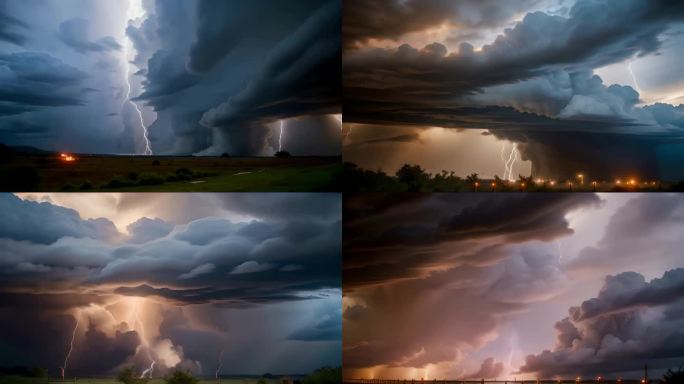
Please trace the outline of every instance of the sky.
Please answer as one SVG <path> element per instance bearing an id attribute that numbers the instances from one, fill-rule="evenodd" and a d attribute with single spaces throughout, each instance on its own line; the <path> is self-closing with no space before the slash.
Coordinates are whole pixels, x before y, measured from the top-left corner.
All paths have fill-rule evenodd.
<path id="1" fill-rule="evenodd" d="M 17 365 L 46 368 L 55 377 L 63 366 L 67 377 L 112 376 L 124 367 L 135 366 L 137 373 L 158 378 L 177 368 L 190 370 L 195 375 L 215 377 L 218 371 L 222 374 L 308 373 L 323 366 L 341 366 L 341 200 L 339 194 L 55 194 L 0 194 L 0 207 L 3 213 L 0 234 L 0 366 L 9 367 Z"/>
<path id="2" fill-rule="evenodd" d="M 684 159 L 684 57 L 684 5 L 681 1 L 659 0 L 515 0 L 502 2 L 495 0 L 348 0 L 343 6 L 343 76 L 344 110 L 343 147 L 344 159 L 367 169 L 382 169 L 393 174 L 404 163 L 419 164 L 430 172 L 453 171 L 461 175 L 476 172 L 484 176 L 503 175 L 506 161 L 513 158 L 514 178 L 519 174 L 560 179 L 582 172 L 602 180 L 630 177 L 675 180 L 684 178 L 680 165 Z"/>
<path id="3" fill-rule="evenodd" d="M 274 0 L 251 2 L 196 0 L 1 0 L 0 6 L 0 142 L 11 145 L 84 153 L 215 155 L 227 152 L 236 155 L 271 155 L 280 148 L 296 155 L 339 155 L 341 131 L 341 5 L 340 0 L 303 0 L 292 4 Z"/>
<path id="4" fill-rule="evenodd" d="M 515 380 L 593 378 L 597 376 L 642 379 L 644 364 L 649 364 L 649 378 L 659 377 L 665 369 L 679 367 L 684 357 L 684 266 L 682 231 L 684 224 L 684 197 L 679 194 L 567 194 L 372 194 L 344 197 L 343 283 L 343 376 L 353 378 Z"/>

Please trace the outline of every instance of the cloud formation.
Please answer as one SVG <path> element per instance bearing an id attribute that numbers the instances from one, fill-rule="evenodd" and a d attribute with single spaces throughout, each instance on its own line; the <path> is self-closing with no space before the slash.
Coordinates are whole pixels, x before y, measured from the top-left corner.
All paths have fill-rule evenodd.
<path id="1" fill-rule="evenodd" d="M 683 357 L 684 339 L 681 331 L 683 318 L 684 269 L 673 269 L 665 272 L 662 277 L 646 282 L 643 276 L 634 272 L 626 272 L 606 278 L 605 283 L 597 297 L 585 301 L 578 307 L 569 308 L 570 315 L 556 324 L 558 339 L 556 347 L 553 351 L 546 350 L 537 355 L 529 355 L 520 370 L 524 372 L 535 372 L 541 375 L 598 374 L 605 372 L 638 372 L 646 360 L 650 368 L 669 368 Z"/>
<path id="2" fill-rule="evenodd" d="M 628 169 L 650 176 L 658 177 L 672 171 L 674 160 L 663 161 L 659 148 L 674 143 L 682 143 L 682 108 L 668 104 L 640 105 L 640 94 L 629 85 L 606 85 L 593 71 L 603 67 L 657 54 L 675 38 L 667 34 L 684 19 L 684 8 L 673 1 L 625 1 L 618 4 L 606 1 L 577 1 L 561 15 L 553 11 L 553 2 L 544 2 L 548 7 L 540 12 L 527 2 L 514 2 L 488 17 L 480 10 L 488 8 L 488 1 L 477 6 L 467 2 L 452 3 L 439 1 L 403 2 L 387 0 L 358 5 L 358 11 L 345 7 L 347 34 L 353 37 L 343 60 L 343 81 L 345 97 L 345 120 L 350 123 L 430 126 L 487 129 L 499 138 L 519 143 L 523 159 L 532 161 L 532 175 L 544 177 L 567 177 L 581 169 L 600 177 L 612 177 Z M 444 41 L 427 43 L 421 48 L 404 42 L 408 33 L 421 33 L 431 37 L 431 28 L 451 30 L 482 24 L 480 31 L 490 22 L 498 25 L 500 34 L 478 48 L 462 39 L 457 48 L 447 48 Z M 378 30 L 393 19 L 383 17 L 388 13 L 412 18 L 411 23 L 398 23 L 383 36 Z M 396 39 L 393 46 L 373 43 L 372 38 Z M 507 27 L 513 13 L 523 13 L 522 19 Z M 620 166 L 620 159 L 635 159 L 627 166 Z M 552 154 L 563 150 L 562 156 Z"/>
<path id="3" fill-rule="evenodd" d="M 84 219 L 77 211 L 50 203 L 25 200 L 9 193 L 0 196 L 4 216 L 0 229 L 1 258 L 0 313 L 13 312 L 15 316 L 3 316 L 3 328 L 17 332 L 6 344 L 19 351 L 41 351 L 34 354 L 0 354 L 0 365 L 26 364 L 53 367 L 64 358 L 62 347 L 76 327 L 76 344 L 70 370 L 80 375 L 111 374 L 125 365 L 148 366 L 151 358 L 157 361 L 157 376 L 174 367 L 185 367 L 200 375 L 202 366 L 213 366 L 219 349 L 230 348 L 225 356 L 237 364 L 225 371 L 235 373 L 306 372 L 324 364 L 338 365 L 342 324 L 334 321 L 340 299 L 341 208 L 338 195 L 259 194 L 246 198 L 239 194 L 206 195 L 202 198 L 213 201 L 213 215 L 177 220 L 141 217 L 126 227 L 127 233 L 120 232 L 111 220 L 104 218 Z M 274 357 L 313 341 L 320 341 L 290 367 L 272 363 Z M 256 347 L 271 346 L 271 358 L 253 359 L 248 349 L 238 347 L 250 341 Z M 181 195 L 169 195 L 159 211 L 182 209 Z M 128 215 L 136 209 L 134 201 L 119 201 L 117 209 Z M 46 339 L 54 339 L 58 348 L 36 348 Z M 195 200 L 196 213 L 201 213 L 200 200 Z M 91 359 L 94 350 L 98 350 L 98 362 Z M 278 319 L 277 326 L 264 319 L 272 319 Z M 292 340 L 288 346 L 281 343 L 285 339 Z M 275 207 L 261 211 L 255 207 Z"/>

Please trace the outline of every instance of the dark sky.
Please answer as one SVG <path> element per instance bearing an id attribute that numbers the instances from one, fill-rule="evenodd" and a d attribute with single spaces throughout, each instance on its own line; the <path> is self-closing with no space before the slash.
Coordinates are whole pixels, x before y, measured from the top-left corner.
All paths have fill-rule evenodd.
<path id="1" fill-rule="evenodd" d="M 418 379 L 516 379 L 595 377 L 641 378 L 644 364 L 649 364 L 652 379 L 668 368 L 678 368 L 684 358 L 684 265 L 681 231 L 684 220 L 684 197 L 677 194 L 460 194 L 374 195 L 345 196 L 344 210 L 343 273 L 344 288 L 343 311 L 344 374 L 349 377 Z"/>
<path id="2" fill-rule="evenodd" d="M 0 5 L 0 141 L 8 144 L 33 146 L 55 150 L 106 153 L 145 153 L 146 144 L 142 122 L 149 130 L 150 149 L 156 154 L 217 154 L 228 152 L 239 155 L 270 155 L 281 146 L 294 154 L 340 155 L 341 75 L 341 0 L 306 0 L 290 3 L 274 0 L 254 2 L 197 0 L 119 0 L 106 2 L 82 0 L 3 0 Z M 285 131 L 279 144 L 281 120 Z"/>
<path id="3" fill-rule="evenodd" d="M 67 357 L 72 334 L 75 340 L 66 365 L 68 376 L 111 375 L 125 366 L 135 365 L 139 373 L 155 361 L 153 376 L 158 378 L 173 368 L 187 368 L 197 375 L 214 376 L 222 356 L 222 374 L 307 373 L 324 365 L 341 366 L 341 200 L 338 194 L 55 194 L 22 195 L 2 194 L 0 200 L 3 219 L 0 226 L 0 366 L 24 365 L 45 367 L 55 376 Z"/>
<path id="4" fill-rule="evenodd" d="M 684 150 L 684 75 L 683 59 L 684 3 L 674 0 L 643 1 L 573 0 L 453 1 L 431 0 L 350 0 L 344 2 L 344 47 L 343 74 L 345 133 L 345 158 L 372 169 L 379 165 L 392 173 L 401 161 L 419 163 L 434 171 L 451 168 L 461 174 L 472 172 L 502 176 L 501 144 L 517 143 L 518 159 L 527 162 L 533 176 L 563 178 L 582 172 L 604 180 L 631 175 L 638 177 L 676 179 L 684 177 L 681 166 Z M 436 140 L 431 133 L 434 127 L 447 128 L 455 138 L 461 129 L 477 129 L 488 135 L 478 140 L 461 135 L 461 140 L 480 148 L 479 167 L 458 144 L 458 137 L 448 141 L 453 148 L 451 158 L 431 155 L 443 149 L 445 140 Z M 465 161 L 470 169 L 459 165 Z"/>

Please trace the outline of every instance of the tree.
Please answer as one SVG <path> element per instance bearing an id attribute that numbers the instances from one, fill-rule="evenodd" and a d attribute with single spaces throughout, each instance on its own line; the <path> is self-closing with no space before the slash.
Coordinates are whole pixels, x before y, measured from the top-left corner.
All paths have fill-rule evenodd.
<path id="1" fill-rule="evenodd" d="M 416 192 L 420 191 L 421 187 L 427 183 L 430 179 L 430 174 L 426 173 L 422 167 L 418 165 L 413 165 L 405 164 L 396 172 L 396 176 L 398 180 L 402 183 L 407 184 L 409 192 Z"/>
<path id="2" fill-rule="evenodd" d="M 293 156 L 287 151 L 283 150 L 275 153 L 275 157 L 278 158 L 289 158 Z"/>
<path id="3" fill-rule="evenodd" d="M 318 369 L 301 380 L 301 384 L 338 384 L 342 382 L 341 367 L 324 367 Z"/>
<path id="4" fill-rule="evenodd" d="M 177 370 L 165 379 L 167 384 L 198 384 L 198 380 L 191 375 L 189 371 Z"/>
<path id="5" fill-rule="evenodd" d="M 472 173 L 466 177 L 466 181 L 475 189 L 477 190 L 479 187 L 480 182 L 479 175 L 476 173 Z"/>
<path id="6" fill-rule="evenodd" d="M 684 382 L 684 372 L 680 367 L 676 372 L 670 369 L 664 374 L 660 381 L 663 384 L 683 384 Z"/>
<path id="7" fill-rule="evenodd" d="M 231 157 L 229 153 L 222 153 L 221 156 L 223 158 L 229 158 Z"/>
<path id="8" fill-rule="evenodd" d="M 128 367 L 120 371 L 117 377 L 117 380 L 125 384 L 143 384 L 147 383 L 149 379 L 145 378 L 138 378 L 135 373 L 134 367 Z"/>

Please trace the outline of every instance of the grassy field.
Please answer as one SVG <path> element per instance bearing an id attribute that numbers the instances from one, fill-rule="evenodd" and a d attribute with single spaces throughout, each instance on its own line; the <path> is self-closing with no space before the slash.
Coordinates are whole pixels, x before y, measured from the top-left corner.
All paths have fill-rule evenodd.
<path id="1" fill-rule="evenodd" d="M 0 164 L 0 190 L 21 192 L 36 191 L 48 192 L 59 191 L 157 191 L 161 192 L 212 191 L 272 191 L 279 192 L 302 191 L 340 191 L 341 163 L 340 157 L 296 157 L 284 159 L 268 158 L 175 157 L 111 156 L 79 156 L 74 162 L 66 162 L 53 155 L 28 155 L 20 154 Z"/>

